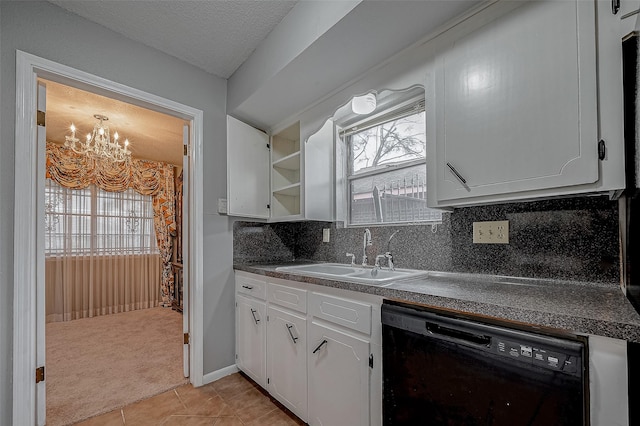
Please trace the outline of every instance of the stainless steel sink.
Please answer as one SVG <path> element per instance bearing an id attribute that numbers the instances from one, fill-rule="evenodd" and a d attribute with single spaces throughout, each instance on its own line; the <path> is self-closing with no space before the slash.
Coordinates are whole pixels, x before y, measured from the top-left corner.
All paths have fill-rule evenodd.
<path id="1" fill-rule="evenodd" d="M 286 272 L 284 271 L 325 275 L 334 275 L 339 276 L 361 272 L 362 268 L 360 268 L 342 264 L 313 264 L 311 265 L 304 265 L 284 267 L 280 267 L 275 270 Z"/>
<path id="2" fill-rule="evenodd" d="M 395 270 L 379 269 L 341 264 L 337 263 L 319 264 L 301 265 L 281 267 L 276 268 L 276 271 L 307 276 L 353 282 L 379 286 L 389 285 L 394 281 L 421 276 L 428 275 L 428 271 L 396 268 Z"/>

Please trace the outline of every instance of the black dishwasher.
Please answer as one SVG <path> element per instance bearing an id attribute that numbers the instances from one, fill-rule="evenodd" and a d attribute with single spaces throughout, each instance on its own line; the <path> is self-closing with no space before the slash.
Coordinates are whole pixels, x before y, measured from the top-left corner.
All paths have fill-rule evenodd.
<path id="1" fill-rule="evenodd" d="M 446 315 L 394 302 L 385 303 L 382 307 L 383 341 L 383 409 L 384 425 L 512 426 L 527 425 L 559 426 L 564 425 L 588 425 L 588 379 L 586 373 L 585 341 L 561 339 Z"/>

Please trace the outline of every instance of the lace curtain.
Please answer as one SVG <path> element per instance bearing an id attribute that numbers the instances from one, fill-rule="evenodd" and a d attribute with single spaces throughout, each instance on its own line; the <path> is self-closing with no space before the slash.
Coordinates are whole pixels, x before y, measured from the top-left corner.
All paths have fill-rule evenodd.
<path id="1" fill-rule="evenodd" d="M 159 301 L 161 264 L 154 231 L 154 216 L 151 197 L 130 190 L 114 193 L 104 191 L 93 185 L 84 189 L 67 189 L 47 178 L 45 189 L 45 301 L 47 322 L 64 321 L 158 306 Z"/>
<path id="2" fill-rule="evenodd" d="M 173 276 L 171 268 L 172 246 L 172 238 L 176 230 L 175 216 L 174 169 L 172 165 L 153 161 L 132 159 L 130 162 L 114 163 L 108 160 L 98 160 L 77 154 L 71 150 L 47 141 L 46 150 L 46 177 L 68 189 L 85 189 L 92 185 L 109 192 L 122 192 L 131 189 L 140 194 L 151 196 L 154 216 L 154 230 L 162 267 L 161 272 L 160 294 L 162 306 L 170 306 L 170 296 L 173 292 Z"/>

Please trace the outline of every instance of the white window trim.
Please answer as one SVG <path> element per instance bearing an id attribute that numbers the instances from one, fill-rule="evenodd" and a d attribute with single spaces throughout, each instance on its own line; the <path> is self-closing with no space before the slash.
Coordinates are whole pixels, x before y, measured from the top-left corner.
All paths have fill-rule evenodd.
<path id="1" fill-rule="evenodd" d="M 411 160 L 401 164 L 391 164 L 379 169 L 354 174 L 351 169 L 350 158 L 351 153 L 350 136 L 354 134 L 372 127 L 415 114 L 424 110 L 424 98 L 412 98 L 392 108 L 380 112 L 351 125 L 341 131 L 339 135 L 339 143 L 345 144 L 345 154 L 342 159 L 344 172 L 345 171 L 343 192 L 344 196 L 343 202 L 346 207 L 342 219 L 345 228 L 369 227 L 374 226 L 396 226 L 419 225 L 437 225 L 442 223 L 442 219 L 438 220 L 405 221 L 391 222 L 381 222 L 351 223 L 351 181 L 382 174 L 392 170 L 400 170 L 416 166 L 422 165 L 426 168 L 426 152 L 424 159 Z"/>

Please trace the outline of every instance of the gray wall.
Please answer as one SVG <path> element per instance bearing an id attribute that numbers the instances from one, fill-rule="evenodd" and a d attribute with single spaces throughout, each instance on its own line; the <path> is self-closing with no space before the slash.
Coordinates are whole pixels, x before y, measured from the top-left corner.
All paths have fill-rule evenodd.
<path id="1" fill-rule="evenodd" d="M 10 379 L 11 375 L 11 353 L 9 349 L 9 343 L 12 338 L 9 333 L 9 327 L 3 324 L 11 324 L 11 311 L 4 309 L 8 301 L 4 301 L 0 303 L 0 424 L 8 424 L 10 413 L 10 404 L 12 392 L 11 388 L 12 384 Z M 4 241 L 8 241 L 8 227 L 1 225 L 7 221 L 7 214 L 10 210 L 10 202 L 5 197 L 7 185 L 2 173 L 0 173 L 0 291 L 7 293 L 6 287 L 10 281 L 7 272 L 9 263 L 5 254 L 6 250 Z M 2 135 L 2 114 L 0 114 L 0 171 L 6 167 L 4 159 L 4 139 Z M 8 102 L 4 99 L 2 66 L 3 62 L 1 53 L 0 56 L 0 111 L 4 110 L 4 104 Z M 2 28 L 1 24 L 3 15 L 0 1 L 0 29 Z M 0 30 L 0 53 L 2 52 L 2 31 Z"/>
<path id="2" fill-rule="evenodd" d="M 12 400 L 12 347 L 13 287 L 20 284 L 13 282 L 13 233 L 15 98 L 15 53 L 18 49 L 135 88 L 197 108 L 204 111 L 204 211 L 198 213 L 204 217 L 204 373 L 210 372 L 234 364 L 234 323 L 232 261 L 232 233 L 229 219 L 216 213 L 216 199 L 226 195 L 226 81 L 144 45 L 134 42 L 107 29 L 71 14 L 47 2 L 12 2 L 2 0 L 0 4 L 0 35 L 2 42 L 0 53 L 0 86 L 2 90 L 0 120 L 4 124 L 0 130 L 0 268 L 0 389 L 0 424 L 11 424 Z"/>
<path id="3" fill-rule="evenodd" d="M 430 225 L 382 226 L 370 226 L 373 245 L 367 249 L 369 264 L 373 264 L 376 255 L 385 252 L 388 239 L 395 230 L 400 231 L 392 240 L 391 248 L 397 267 L 428 270 L 600 282 L 618 286 L 620 279 L 620 269 L 618 235 L 618 203 L 605 197 L 581 197 L 543 201 L 460 208 L 443 215 L 443 220 L 433 233 Z M 350 260 L 344 254 L 350 252 L 356 254 L 356 262 L 362 262 L 363 227 L 342 228 L 330 223 L 310 222 L 271 224 L 267 225 L 248 222 L 236 222 L 234 226 L 234 261 L 239 262 L 277 262 L 299 260 L 327 261 L 345 263 Z M 508 245 L 472 244 L 473 221 L 509 220 L 509 241 Z M 322 243 L 322 228 L 331 228 L 331 242 Z"/>

